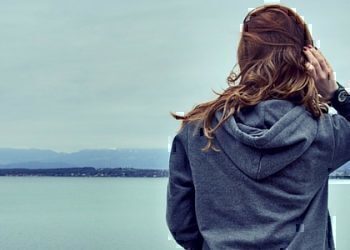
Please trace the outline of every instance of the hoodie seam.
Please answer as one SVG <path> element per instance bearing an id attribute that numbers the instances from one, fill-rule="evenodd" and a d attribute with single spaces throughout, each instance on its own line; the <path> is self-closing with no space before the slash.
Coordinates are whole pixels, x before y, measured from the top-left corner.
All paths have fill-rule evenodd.
<path id="1" fill-rule="evenodd" d="M 256 179 L 258 179 L 261 169 L 261 162 L 263 153 L 260 152 L 259 163 L 258 170 L 257 172 Z M 265 127 L 265 118 L 266 110 L 266 106 L 263 106 L 263 111 L 264 125 Z M 253 140 L 255 147 L 258 147 L 255 140 Z M 264 145 L 268 143 L 267 142 L 265 143 L 264 144 Z"/>
<path id="2" fill-rule="evenodd" d="M 188 139 L 189 135 L 188 137 L 189 131 L 188 133 L 189 129 L 187 125 L 186 131 L 185 135 L 186 133 L 186 149 L 188 153 L 188 148 L 189 142 L 188 144 Z"/>
<path id="3" fill-rule="evenodd" d="M 264 154 L 260 153 L 259 164 L 257 173 L 256 178 L 257 179 L 258 179 L 261 168 L 261 163 L 262 155 Z"/>
<path id="4" fill-rule="evenodd" d="M 330 165 L 331 171 L 332 171 L 334 167 L 334 163 L 335 147 L 336 147 L 335 138 L 334 127 L 332 121 L 333 117 L 332 116 L 328 117 L 330 118 L 330 120 L 332 127 L 331 125 L 332 129 L 331 128 L 332 132 L 332 145 L 333 143 L 332 149 L 333 147 L 332 153 L 332 157 Z"/>

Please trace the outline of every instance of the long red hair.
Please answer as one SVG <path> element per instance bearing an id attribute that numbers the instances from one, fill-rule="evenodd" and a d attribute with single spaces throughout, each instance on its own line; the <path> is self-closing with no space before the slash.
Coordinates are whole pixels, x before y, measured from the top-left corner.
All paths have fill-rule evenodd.
<path id="1" fill-rule="evenodd" d="M 237 59 L 240 71 L 238 74 L 234 72 L 237 62 L 227 78 L 228 87 L 221 93 L 213 92 L 219 96 L 214 100 L 197 105 L 189 112 L 182 116 L 172 112 L 169 113 L 176 119 L 182 120 L 180 131 L 186 123 L 192 121 L 203 121 L 203 134 L 208 138 L 208 144 L 201 150 L 206 151 L 212 147 L 212 141 L 214 132 L 223 122 L 246 106 L 253 106 L 264 100 L 271 99 L 285 99 L 299 105 L 304 105 L 314 118 L 319 118 L 323 112 L 328 112 L 327 101 L 319 95 L 313 78 L 306 71 L 305 64 L 307 60 L 302 51 L 303 47 L 309 44 L 314 45 L 310 31 L 301 17 L 293 10 L 280 4 L 268 4 L 256 8 L 249 12 L 244 19 L 242 30 L 237 52 Z M 223 116 L 215 127 L 211 129 L 211 121 L 216 110 L 223 110 Z"/>

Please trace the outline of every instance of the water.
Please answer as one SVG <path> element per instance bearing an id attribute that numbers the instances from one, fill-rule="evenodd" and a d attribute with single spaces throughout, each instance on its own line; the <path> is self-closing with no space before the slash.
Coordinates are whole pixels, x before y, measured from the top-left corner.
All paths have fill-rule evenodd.
<path id="1" fill-rule="evenodd" d="M 334 233 L 336 249 L 339 250 L 348 250 L 350 247 L 349 229 L 350 221 L 349 210 L 350 212 L 350 180 L 346 180 L 336 179 L 338 180 L 331 179 L 329 182 L 329 211 L 330 211 L 333 228 L 333 233 Z"/>
<path id="2" fill-rule="evenodd" d="M 131 249 L 140 250 L 144 249 L 157 250 L 176 249 L 174 241 L 168 240 L 168 233 L 165 222 L 165 216 L 166 178 L 111 178 L 47 177 L 0 177 L 0 195 L 1 199 L 0 212 L 0 250 L 11 250 L 17 249 L 24 250 L 57 250 L 61 249 L 68 250 L 98 250 Z"/>
<path id="3" fill-rule="evenodd" d="M 165 221 L 165 206 L 167 178 L 101 178 L 45 177 L 0 177 L 0 250 L 11 250 L 54 250 L 74 250 L 110 250 L 114 249 L 129 250 L 165 250 L 180 249 L 170 237 Z M 349 249 L 350 241 L 347 235 L 350 220 L 347 215 L 350 204 L 350 181 L 344 180 L 330 180 L 329 192 L 329 207 L 332 217 L 337 250 Z"/>

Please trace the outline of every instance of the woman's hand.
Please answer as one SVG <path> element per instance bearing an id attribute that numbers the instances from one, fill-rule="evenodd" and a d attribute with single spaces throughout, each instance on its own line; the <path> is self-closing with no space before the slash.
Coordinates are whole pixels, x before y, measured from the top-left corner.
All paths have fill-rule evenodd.
<path id="1" fill-rule="evenodd" d="M 326 99 L 330 100 L 334 93 L 338 88 L 335 78 L 333 70 L 329 63 L 319 50 L 310 45 L 307 47 L 305 46 L 303 50 L 308 60 L 308 61 L 305 65 L 308 74 L 314 78 L 316 86 L 318 93 Z"/>

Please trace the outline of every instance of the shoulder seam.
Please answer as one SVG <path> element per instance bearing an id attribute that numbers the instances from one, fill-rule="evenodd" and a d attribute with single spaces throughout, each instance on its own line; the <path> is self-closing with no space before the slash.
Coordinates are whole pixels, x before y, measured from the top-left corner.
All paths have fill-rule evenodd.
<path id="1" fill-rule="evenodd" d="M 334 160 L 335 148 L 336 147 L 335 142 L 335 138 L 334 131 L 333 122 L 332 118 L 333 120 L 333 115 L 330 115 L 330 120 L 332 127 L 331 125 L 332 131 L 332 145 L 333 143 L 332 150 L 333 148 L 332 152 L 332 156 L 330 166 L 331 164 L 330 168 L 331 166 L 331 172 L 334 168 L 334 164 L 333 166 L 334 162 L 333 164 Z"/>
<path id="2" fill-rule="evenodd" d="M 189 146 L 188 139 L 188 135 L 189 131 L 188 124 L 186 126 L 186 145 L 187 157 L 188 155 L 188 144 Z"/>

